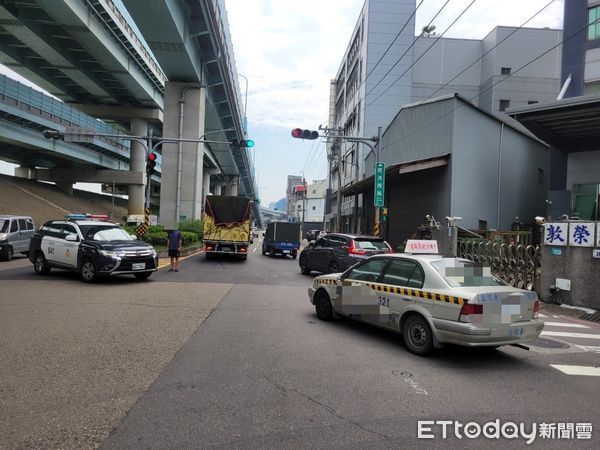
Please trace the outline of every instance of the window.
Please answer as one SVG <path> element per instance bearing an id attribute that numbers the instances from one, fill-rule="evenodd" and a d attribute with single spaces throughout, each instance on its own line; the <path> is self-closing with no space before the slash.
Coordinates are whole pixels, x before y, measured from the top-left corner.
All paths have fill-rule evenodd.
<path id="1" fill-rule="evenodd" d="M 62 224 L 57 224 L 51 223 L 53 224 L 50 224 L 48 229 L 47 234 L 50 237 L 61 238 L 62 236 L 61 232 L 62 228 Z"/>
<path id="2" fill-rule="evenodd" d="M 1 220 L 0 218 L 0 233 L 4 233 L 8 232 L 10 224 L 10 221 L 8 220 Z"/>
<path id="3" fill-rule="evenodd" d="M 499 111 L 503 112 L 510 107 L 510 100 L 500 100 L 499 107 Z"/>
<path id="4" fill-rule="evenodd" d="M 25 219 L 18 219 L 19 225 L 20 230 L 23 231 L 27 230 L 27 227 Z"/>
<path id="5" fill-rule="evenodd" d="M 382 279 L 382 283 L 400 286 L 419 288 L 421 288 L 423 284 L 424 278 L 423 272 L 417 263 L 405 260 L 392 260 Z"/>
<path id="6" fill-rule="evenodd" d="M 11 221 L 10 232 L 17 232 L 18 230 L 18 224 L 17 220 L 13 220 Z"/>
<path id="7" fill-rule="evenodd" d="M 312 206 L 312 210 L 315 211 L 316 210 L 316 206 Z"/>
<path id="8" fill-rule="evenodd" d="M 314 194 L 316 194 L 316 189 L 313 189 L 312 192 Z"/>
<path id="9" fill-rule="evenodd" d="M 588 9 L 588 41 L 595 40 L 600 38 L 600 6 L 596 6 Z"/>
<path id="10" fill-rule="evenodd" d="M 353 269 L 349 272 L 346 278 L 356 280 L 368 281 L 375 282 L 383 270 L 389 260 L 380 258 L 378 259 L 371 259 L 364 263 L 359 265 Z"/>
<path id="11" fill-rule="evenodd" d="M 27 230 L 34 230 L 34 225 L 32 219 L 26 219 L 27 225 Z"/>
<path id="12" fill-rule="evenodd" d="M 76 236 L 78 236 L 78 235 L 75 229 L 72 225 L 64 225 L 62 231 L 62 238 L 65 239 L 67 235 L 71 235 L 72 234 Z"/>
<path id="13" fill-rule="evenodd" d="M 511 73 L 511 68 L 509 67 L 502 67 L 501 70 L 501 75 L 510 75 Z"/>

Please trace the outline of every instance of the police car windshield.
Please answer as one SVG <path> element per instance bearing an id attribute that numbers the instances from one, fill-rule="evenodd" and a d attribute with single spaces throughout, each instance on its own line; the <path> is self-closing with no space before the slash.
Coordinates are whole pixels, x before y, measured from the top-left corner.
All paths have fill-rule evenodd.
<path id="1" fill-rule="evenodd" d="M 435 261 L 431 262 L 432 267 L 438 272 L 451 287 L 468 287 L 491 286 L 507 286 L 503 281 L 491 274 L 491 267 L 455 258 L 445 258 L 439 261 Z"/>
<path id="2" fill-rule="evenodd" d="M 9 222 L 9 220 L 4 219 L 0 219 L 0 233 L 4 233 L 8 232 Z"/>
<path id="3" fill-rule="evenodd" d="M 133 239 L 125 230 L 119 227 L 115 226 L 89 225 L 80 225 L 81 231 L 85 239 L 99 241 L 131 240 Z"/>

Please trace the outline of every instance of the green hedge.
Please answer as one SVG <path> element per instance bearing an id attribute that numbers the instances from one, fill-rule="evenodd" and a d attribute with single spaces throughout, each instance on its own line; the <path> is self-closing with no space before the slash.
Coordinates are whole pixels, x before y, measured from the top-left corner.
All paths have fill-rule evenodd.
<path id="1" fill-rule="evenodd" d="M 193 245 L 202 241 L 203 233 L 203 220 L 185 220 L 178 223 L 178 228 L 182 235 L 183 242 L 183 246 Z M 150 226 L 146 235 L 140 239 L 154 246 L 166 246 L 168 241 L 168 233 L 162 225 L 155 226 Z M 136 226 L 125 226 L 124 229 L 131 234 L 136 234 Z"/>

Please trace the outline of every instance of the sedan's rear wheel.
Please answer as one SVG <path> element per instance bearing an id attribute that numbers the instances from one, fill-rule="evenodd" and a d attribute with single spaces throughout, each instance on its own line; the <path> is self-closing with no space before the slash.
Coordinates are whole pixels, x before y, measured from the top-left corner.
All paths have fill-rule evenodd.
<path id="1" fill-rule="evenodd" d="M 315 294 L 314 302 L 317 316 L 320 320 L 327 321 L 331 321 L 333 318 L 333 310 L 329 296 L 325 292 L 321 290 Z"/>
<path id="2" fill-rule="evenodd" d="M 332 273 L 336 273 L 340 272 L 338 263 L 336 261 L 332 261 L 330 264 L 329 268 L 329 272 Z"/>
<path id="3" fill-rule="evenodd" d="M 307 275 L 311 274 L 311 270 L 307 265 L 306 257 L 303 257 L 301 254 L 299 262 L 300 269 L 302 274 Z"/>
<path id="4" fill-rule="evenodd" d="M 431 329 L 426 320 L 421 316 L 417 315 L 413 315 L 406 320 L 402 329 L 405 345 L 410 352 L 421 356 L 430 353 L 433 347 L 433 337 Z"/>

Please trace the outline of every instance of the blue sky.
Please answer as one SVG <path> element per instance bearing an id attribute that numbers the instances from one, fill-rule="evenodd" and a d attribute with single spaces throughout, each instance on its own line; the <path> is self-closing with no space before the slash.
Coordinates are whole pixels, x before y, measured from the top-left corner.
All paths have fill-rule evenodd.
<path id="1" fill-rule="evenodd" d="M 285 0 L 225 0 L 230 26 L 238 72 L 248 77 L 248 135 L 257 143 L 253 149 L 261 201 L 265 205 L 284 196 L 288 174 L 300 174 L 303 170 L 308 181 L 325 178 L 327 165 L 325 147 L 321 141 L 305 141 L 293 139 L 290 134 L 292 128 L 299 127 L 315 129 L 328 119 L 329 81 L 334 78 L 365 0 L 305 0 L 301 2 Z M 481 38 L 498 25 L 519 26 L 551 0 L 477 0 L 465 15 L 447 32 L 446 37 Z M 562 28 L 563 0 L 555 0 L 545 11 L 527 25 L 533 27 Z M 451 0 L 434 23 L 440 34 L 472 0 Z M 429 22 L 446 0 L 424 0 L 417 14 L 416 23 L 417 32 Z M 13 166 L 0 161 L 0 172 L 13 174 Z M 245 82 L 240 77 L 240 91 L 244 94 Z M 7 73 L 6 69 L 0 66 L 0 73 Z"/>

